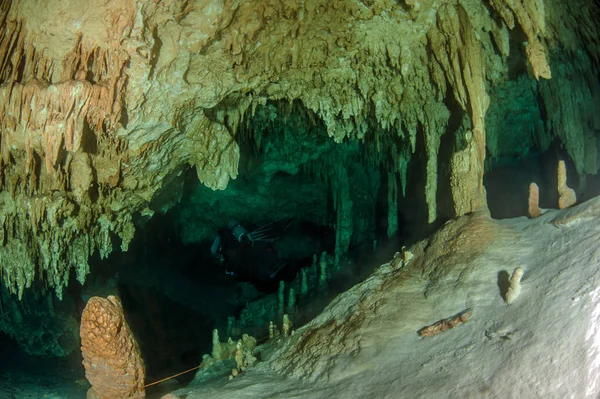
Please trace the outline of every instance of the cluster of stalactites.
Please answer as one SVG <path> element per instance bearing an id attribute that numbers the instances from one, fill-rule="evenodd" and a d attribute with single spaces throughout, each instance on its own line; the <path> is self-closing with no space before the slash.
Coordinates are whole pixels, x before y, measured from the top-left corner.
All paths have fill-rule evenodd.
<path id="1" fill-rule="evenodd" d="M 122 102 L 120 97 L 125 82 L 121 72 L 126 61 L 117 53 L 97 48 L 87 49 L 80 40 L 58 68 L 56 61 L 46 58 L 42 51 L 36 50 L 21 21 L 7 21 L 0 43 L 0 81 L 4 83 L 0 88 L 0 124 L 2 131 L 0 142 L 2 157 L 0 166 L 10 163 L 11 151 L 15 149 L 38 153 L 45 162 L 46 171 L 51 173 L 55 170 L 60 151 L 76 152 L 81 149 L 84 132 L 88 129 L 95 140 L 102 140 L 102 134 L 107 131 L 113 132 L 120 126 Z M 56 70 L 61 71 L 61 76 L 56 81 Z"/>
<path id="2" fill-rule="evenodd" d="M 123 247 L 126 248 L 134 230 L 130 215 L 106 214 L 106 207 L 101 200 L 107 189 L 113 189 L 120 181 L 118 152 L 124 150 L 124 143 L 113 135 L 121 126 L 124 88 L 126 83 L 123 69 L 127 61 L 127 53 L 85 42 L 81 34 L 74 39 L 72 48 L 58 59 L 36 44 L 36 37 L 22 16 L 18 16 L 19 2 L 2 2 L 0 8 L 0 276 L 4 285 L 20 296 L 38 277 L 54 288 L 59 298 L 68 283 L 71 269 L 75 269 L 77 278 L 82 284 L 89 272 L 88 259 L 97 249 L 104 258 L 112 251 L 111 234 L 116 233 L 123 238 Z M 100 197 L 93 200 L 89 192 L 93 186 Z"/>
<path id="3" fill-rule="evenodd" d="M 268 11 L 262 8 L 251 13 L 252 1 L 239 8 L 240 21 L 234 18 L 231 31 L 226 34 L 235 52 L 236 63 L 248 78 L 258 71 L 275 71 L 279 82 L 242 96 L 229 95 L 227 102 L 231 109 L 221 111 L 215 119 L 226 122 L 234 133 L 246 113 L 254 114 L 256 107 L 270 100 L 299 101 L 321 120 L 329 136 L 339 143 L 349 138 L 373 141 L 383 154 L 392 153 L 396 157 L 386 169 L 398 172 L 405 193 L 407 164 L 416 150 L 417 135 L 422 134 L 427 158 L 425 195 L 428 206 L 428 218 L 431 223 L 437 218 L 437 192 L 439 147 L 442 135 L 458 133 L 448 131 L 448 123 L 452 110 L 448 109 L 448 95 L 470 118 L 470 129 L 459 134 L 465 137 L 466 144 L 457 147 L 449 164 L 452 196 L 455 215 L 461 215 L 486 205 L 483 183 L 486 138 L 485 117 L 490 102 L 486 87 L 507 77 L 506 61 L 511 51 L 511 30 L 521 29 L 527 38 L 524 48 L 532 75 L 537 79 L 548 79 L 552 77 L 548 60 L 548 46 L 561 40 L 556 33 L 559 21 L 553 10 L 558 5 L 531 0 L 506 1 L 494 0 L 487 7 L 485 3 L 434 1 L 430 8 L 436 10 L 435 14 L 425 14 L 424 7 L 412 2 L 403 8 L 388 10 L 400 20 L 407 19 L 425 28 L 406 37 L 385 35 L 390 29 L 402 32 L 408 25 L 379 21 L 374 7 L 368 10 L 344 4 L 341 8 L 352 15 L 352 32 L 363 39 L 359 42 L 344 35 L 349 26 L 346 20 L 324 4 L 317 19 L 315 8 L 304 4 L 292 5 L 282 16 L 271 10 L 281 18 L 278 28 L 284 30 L 291 26 L 292 39 L 297 37 L 289 50 L 292 58 L 286 57 L 286 47 L 275 39 L 266 37 L 270 19 L 258 18 Z M 338 45 L 349 50 L 363 47 L 351 57 L 338 57 L 332 65 L 319 65 L 327 59 L 327 54 L 336 54 Z M 380 145 L 394 141 L 383 139 L 379 135 L 399 136 L 402 146 Z M 269 46 L 253 46 L 254 41 L 269 43 L 278 42 L 280 52 L 273 53 Z M 328 24 L 329 35 L 321 36 L 315 34 L 323 24 Z M 308 47 L 315 40 L 328 48 L 320 55 L 316 46 Z M 245 27 L 239 25 L 244 18 L 256 22 Z M 309 84 L 296 85 L 309 76 Z M 258 132 L 254 137 L 260 146 L 261 136 Z M 327 38 L 337 36 L 341 39 L 329 42 Z M 329 67 L 322 70 L 312 70 L 318 66 Z M 313 54 L 310 58 L 298 54 Z"/>
<path id="4" fill-rule="evenodd" d="M 329 135 L 338 143 L 350 138 L 373 140 L 376 144 L 390 142 L 376 135 L 397 135 L 404 144 L 381 149 L 382 154 L 393 153 L 396 157 L 389 169 L 399 174 L 405 192 L 407 163 L 416 150 L 417 135 L 422 134 L 427 158 L 426 171 L 426 199 L 428 206 L 428 218 L 431 223 L 437 218 L 437 204 L 438 156 L 441 136 L 446 133 L 450 112 L 443 99 L 450 94 L 471 119 L 471 130 L 465 136 L 468 142 L 466 148 L 461 148 L 451 162 L 453 197 L 456 215 L 464 214 L 485 205 L 485 196 L 482 183 L 485 152 L 485 114 L 489 104 L 486 88 L 490 80 L 488 75 L 497 75 L 509 53 L 509 32 L 518 24 L 529 39 L 526 50 L 535 78 L 550 78 L 550 74 L 543 37 L 546 30 L 544 8 L 531 1 L 504 2 L 493 0 L 491 9 L 500 17 L 500 24 L 490 13 L 483 3 L 474 7 L 457 2 L 439 2 L 434 23 L 429 26 L 424 40 L 415 39 L 413 44 L 391 37 L 373 38 L 379 31 L 367 32 L 362 46 L 368 49 L 363 57 L 358 53 L 352 69 L 338 64 L 335 80 L 325 73 L 317 75 L 320 82 L 328 87 L 328 96 L 317 95 L 310 89 L 303 93 L 292 90 L 295 96 L 272 89 L 273 94 L 292 101 L 299 98 L 305 106 L 321 119 Z M 424 21 L 416 4 L 409 4 L 410 13 L 414 20 Z M 306 12 L 298 25 L 318 24 L 310 12 Z M 300 68 L 309 66 L 300 58 L 291 65 Z M 293 47 L 295 51 L 303 52 L 302 41 Z M 428 69 L 414 62 L 418 58 L 426 63 Z M 294 72 L 282 70 L 280 74 L 293 76 Z M 356 33 L 361 31 L 361 22 L 356 22 Z M 309 30 L 300 29 L 300 34 L 311 35 Z M 332 24 L 331 31 L 337 33 L 336 26 Z M 357 16 L 360 21 L 364 16 L 358 12 Z M 240 42 L 238 47 L 243 48 L 246 44 Z M 244 41 L 248 36 L 240 36 Z"/>

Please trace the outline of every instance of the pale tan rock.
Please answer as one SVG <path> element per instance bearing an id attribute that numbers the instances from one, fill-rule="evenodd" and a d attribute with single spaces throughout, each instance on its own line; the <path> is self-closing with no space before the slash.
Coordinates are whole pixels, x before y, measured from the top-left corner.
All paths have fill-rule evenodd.
<path id="1" fill-rule="evenodd" d="M 330 306 L 335 309 L 325 311 L 286 340 L 282 348 L 275 353 L 269 362 L 273 369 L 296 377 L 314 381 L 328 378 L 324 370 L 333 370 L 341 359 L 368 355 L 369 349 L 364 343 L 365 331 L 372 330 L 374 321 L 386 325 L 387 318 L 402 312 L 405 320 L 412 319 L 411 327 L 399 327 L 394 324 L 387 324 L 391 331 L 400 328 L 413 334 L 422 327 L 424 317 L 436 319 L 435 313 L 425 314 L 411 311 L 409 307 L 400 305 L 407 296 L 427 305 L 426 309 L 443 309 L 444 298 L 462 287 L 464 281 L 469 281 L 478 264 L 478 260 L 486 251 L 499 245 L 510 247 L 520 237 L 520 233 L 491 218 L 486 212 L 477 212 L 446 222 L 432 237 L 410 246 L 410 251 L 415 257 L 401 270 L 390 273 L 388 268 L 382 268 L 367 280 L 346 293 Z M 467 312 L 459 315 L 453 323 L 466 320 L 471 315 Z"/>
<path id="2" fill-rule="evenodd" d="M 529 187 L 528 208 L 528 214 L 529 218 L 538 218 L 541 214 L 541 210 L 539 206 L 539 188 L 537 184 L 532 182 Z"/>
<path id="3" fill-rule="evenodd" d="M 559 209 L 564 209 L 573 206 L 577 201 L 576 194 L 574 190 L 567 186 L 566 166 L 564 161 L 560 160 L 558 164 L 558 184 L 559 204 L 558 202 Z"/>
<path id="4" fill-rule="evenodd" d="M 513 303 L 521 293 L 521 281 L 524 271 L 521 267 L 517 267 L 514 271 L 512 275 L 509 280 L 509 286 L 504 298 L 507 305 L 509 305 Z"/>
<path id="5" fill-rule="evenodd" d="M 578 222 L 590 220 L 596 217 L 600 214 L 600 197 L 595 197 L 581 204 L 560 213 L 552 222 L 552 224 L 558 227 L 567 227 L 578 223 Z"/>

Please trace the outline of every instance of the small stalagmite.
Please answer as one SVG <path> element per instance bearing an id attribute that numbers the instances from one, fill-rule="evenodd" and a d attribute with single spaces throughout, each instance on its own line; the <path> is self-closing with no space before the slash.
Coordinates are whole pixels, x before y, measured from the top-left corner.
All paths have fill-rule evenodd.
<path id="1" fill-rule="evenodd" d="M 575 191 L 571 188 L 567 186 L 567 180 L 566 167 L 565 163 L 562 159 L 558 164 L 558 179 L 559 209 L 564 209 L 570 207 L 575 204 L 577 200 Z"/>
<path id="2" fill-rule="evenodd" d="M 529 218 L 538 218 L 541 214 L 541 210 L 539 206 L 539 188 L 537 184 L 532 182 L 529 187 L 528 214 Z"/>
<path id="3" fill-rule="evenodd" d="M 521 292 L 521 281 L 524 271 L 521 267 L 517 267 L 514 271 L 509 281 L 509 286 L 504 298 L 507 305 L 509 305 L 514 302 Z"/>

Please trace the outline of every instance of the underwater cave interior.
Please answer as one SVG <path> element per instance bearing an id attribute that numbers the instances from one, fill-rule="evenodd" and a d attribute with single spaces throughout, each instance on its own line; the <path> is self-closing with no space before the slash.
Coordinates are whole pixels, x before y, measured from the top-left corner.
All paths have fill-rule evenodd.
<path id="1" fill-rule="evenodd" d="M 151 217 L 140 215 L 136 222 L 137 232 L 127 252 L 115 251 L 105 260 L 96 254 L 91 263 L 91 273 L 83 287 L 73 278 L 62 301 L 40 284 L 26 290 L 22 303 L 0 287 L 3 318 L 12 319 L 15 327 L 0 338 L 5 353 L 13 353 L 32 369 L 40 356 L 69 364 L 72 372 L 83 378 L 78 342 L 78 322 L 87 298 L 118 293 L 124 306 L 126 317 L 139 343 L 146 365 L 148 382 L 197 366 L 205 353 L 210 353 L 212 332 L 215 328 L 233 339 L 247 332 L 260 339 L 268 333 L 268 322 L 276 318 L 282 297 L 296 327 L 318 314 L 333 297 L 369 275 L 375 267 L 387 261 L 398 248 L 421 238 L 452 216 L 446 168 L 460 130 L 468 128 L 464 111 L 455 111 L 442 138 L 438 171 L 438 220 L 428 225 L 424 193 L 426 156 L 422 138 L 417 141 L 416 149 L 404 166 L 404 175 L 394 173 L 393 158 L 407 146 L 399 139 L 381 143 L 369 135 L 362 141 L 352 140 L 336 143 L 329 138 L 320 119 L 299 102 L 272 102 L 256 109 L 254 115 L 245 119 L 235 138 L 240 148 L 239 176 L 223 191 L 213 191 L 199 182 L 193 168 L 175 177 L 155 199 Z M 494 219 L 527 215 L 527 186 L 535 180 L 545 193 L 540 206 L 551 208 L 556 202 L 556 160 L 569 158 L 557 138 L 541 146 L 546 120 L 535 80 L 522 73 L 491 91 L 492 104 L 488 112 L 488 156 L 484 178 L 491 215 Z M 568 161 L 569 180 L 579 182 L 578 195 L 598 195 L 600 185 L 594 175 L 582 186 L 572 161 Z M 244 230 L 246 239 L 237 239 L 229 224 L 233 218 Z M 387 199 L 392 185 L 403 191 L 395 204 Z M 184 384 L 194 377 L 192 372 L 177 378 Z"/>
<path id="2" fill-rule="evenodd" d="M 289 306 L 290 288 L 295 291 L 291 312 L 296 327 L 316 316 L 333 297 L 364 278 L 393 255 L 394 243 L 415 239 L 417 231 L 430 231 L 423 202 L 423 155 L 413 157 L 407 173 L 406 195 L 397 201 L 397 231 L 390 231 L 388 224 L 388 159 L 371 146 L 357 141 L 333 142 L 318 118 L 299 103 L 268 103 L 245 121 L 237 136 L 241 155 L 238 177 L 223 191 L 214 191 L 199 183 L 193 168 L 174 178 L 161 194 L 155 198 L 152 218 L 140 215 L 136 222 L 137 232 L 126 253 L 116 249 L 106 260 L 96 254 L 90 262 L 91 272 L 83 287 L 73 277 L 62 301 L 58 301 L 51 292 L 40 286 L 26 290 L 19 314 L 30 323 L 43 323 L 37 330 L 38 337 L 26 336 L 15 330 L 13 335 L 31 356 L 64 356 L 69 352 L 74 368 L 81 371 L 78 347 L 78 325 L 85 302 L 92 296 L 120 295 L 129 325 L 139 343 L 146 366 L 147 379 L 151 381 L 197 366 L 205 353 L 210 353 L 212 332 L 214 328 L 235 338 L 248 332 L 258 337 L 268 334 L 268 322 L 277 318 L 276 308 L 282 285 Z M 226 225 L 234 218 L 246 231 L 249 240 L 237 240 Z M 3 289 L 3 301 L 19 307 L 19 302 Z M 336 236 L 336 223 L 344 223 L 346 237 Z M 221 250 L 218 254 L 212 250 L 216 237 L 221 237 Z M 62 314 L 62 318 L 43 319 L 48 312 Z M 193 378 L 193 372 L 178 378 L 183 384 Z M 319 267 L 326 257 L 328 270 Z M 39 308 L 33 317 L 29 308 Z M 342 240 L 346 247 L 335 247 Z M 345 220 L 336 219 L 342 213 Z M 70 341 L 62 346 L 66 336 Z"/>

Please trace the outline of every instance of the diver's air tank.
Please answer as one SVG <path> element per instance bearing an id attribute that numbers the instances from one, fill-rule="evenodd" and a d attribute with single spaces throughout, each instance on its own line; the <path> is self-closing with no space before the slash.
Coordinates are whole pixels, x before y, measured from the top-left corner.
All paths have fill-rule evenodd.
<path id="1" fill-rule="evenodd" d="M 242 226 L 239 223 L 236 219 L 232 218 L 230 218 L 227 225 L 228 230 L 232 233 L 236 240 L 240 242 L 248 240 L 247 235 L 247 230 Z"/>

